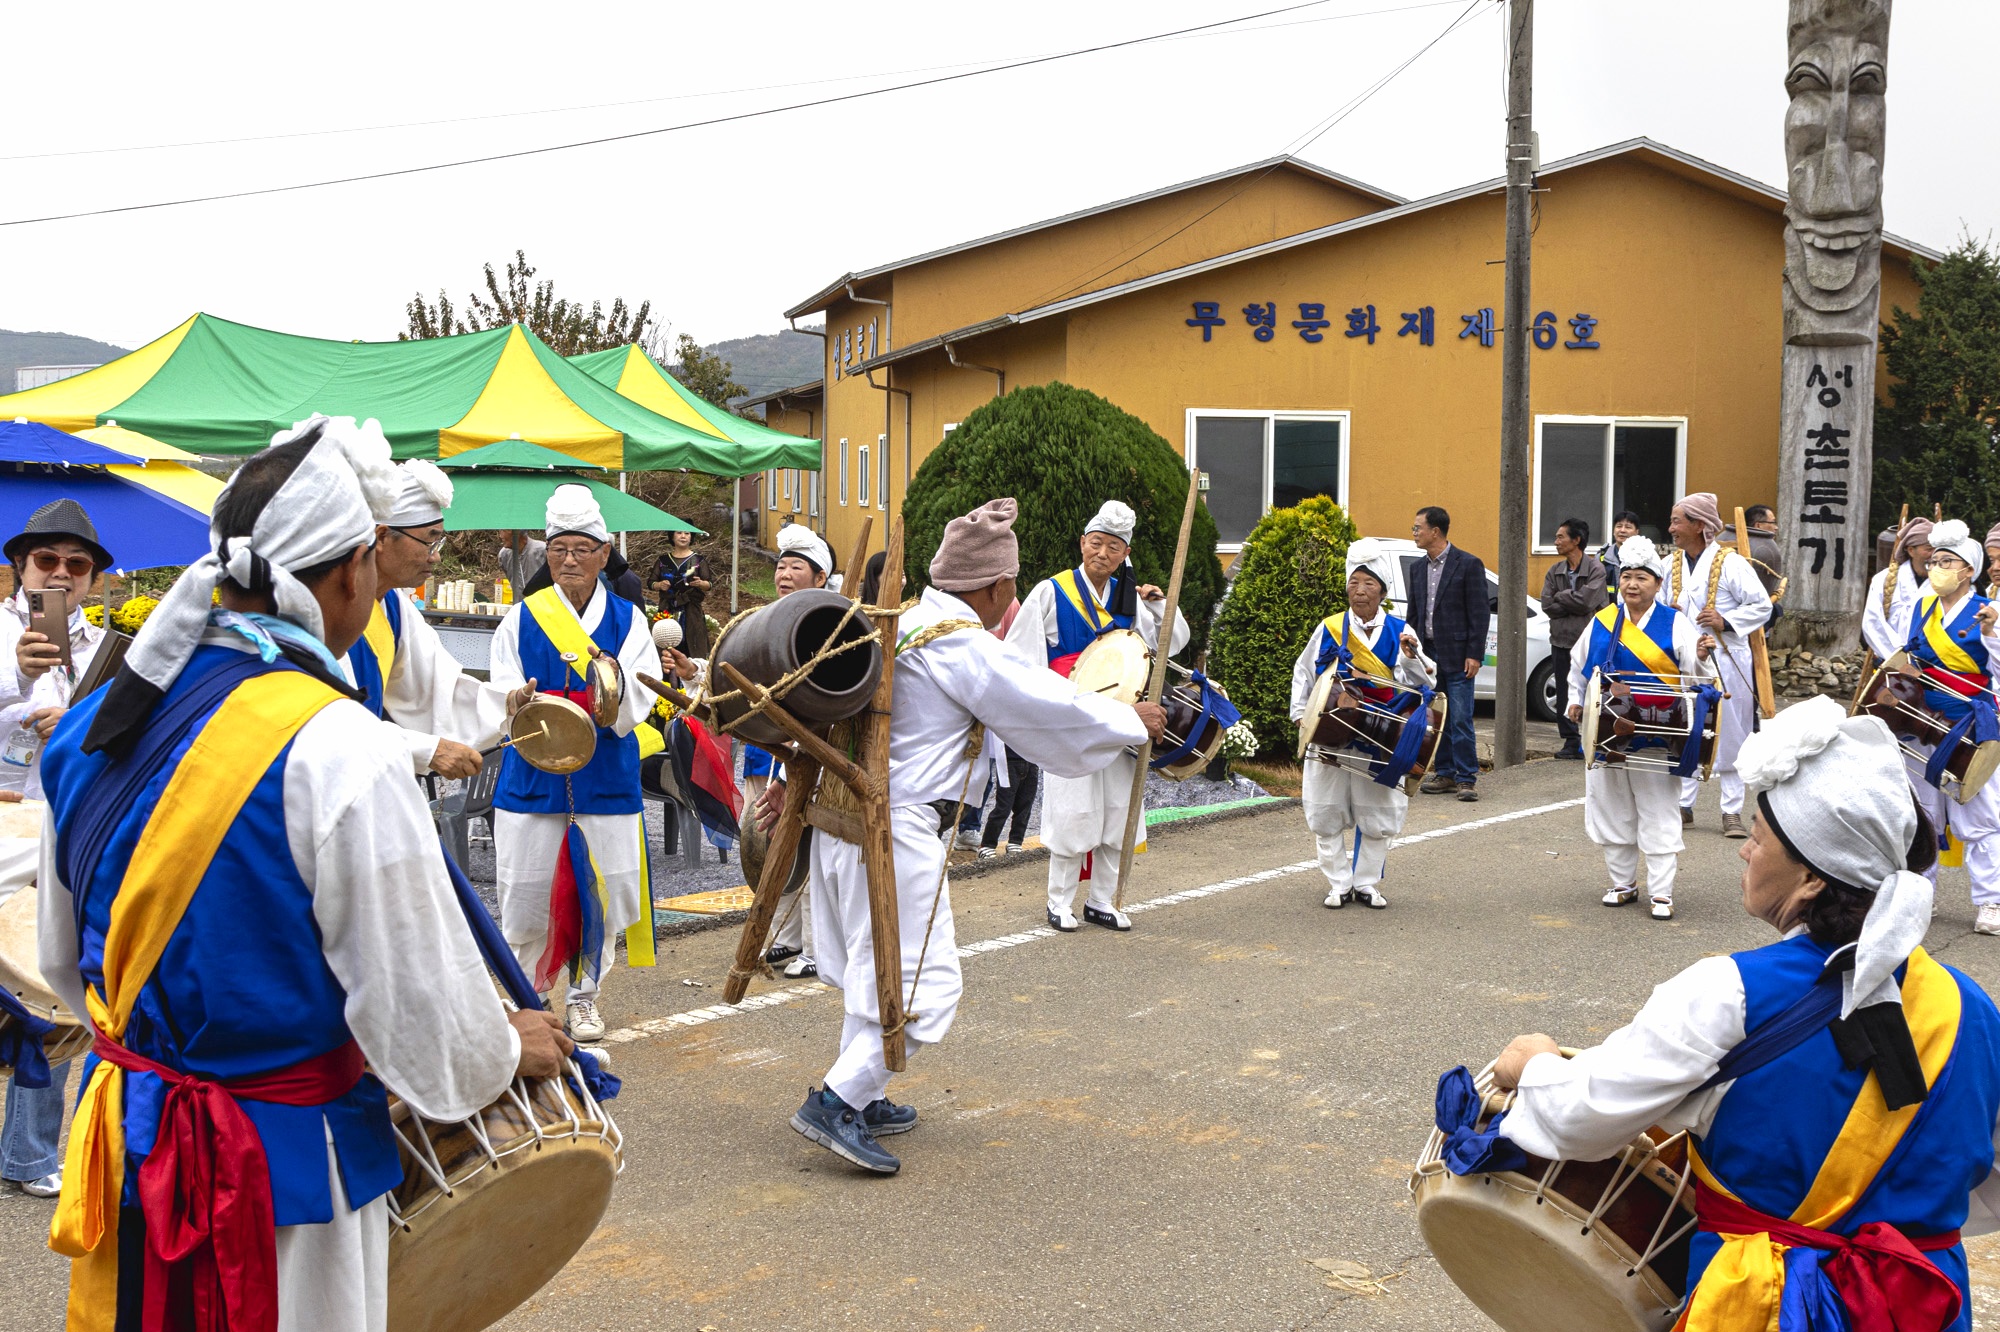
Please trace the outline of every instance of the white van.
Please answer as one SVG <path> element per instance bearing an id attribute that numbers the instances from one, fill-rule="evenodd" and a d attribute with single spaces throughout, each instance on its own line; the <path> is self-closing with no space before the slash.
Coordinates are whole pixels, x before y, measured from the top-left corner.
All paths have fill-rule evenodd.
<path id="1" fill-rule="evenodd" d="M 1363 564 L 1382 577 L 1388 589 L 1389 609 L 1399 615 L 1408 604 L 1407 588 L 1419 576 L 1424 554 L 1413 541 L 1402 538 L 1360 538 L 1349 546 L 1347 557 L 1350 569 L 1355 563 Z M 1549 621 L 1536 597 L 1527 597 L 1527 709 L 1529 717 L 1546 722 L 1557 721 L 1557 685 L 1551 654 Z M 1475 698 L 1492 701 L 1496 687 L 1498 582 L 1496 574 L 1490 567 L 1486 571 L 1490 615 L 1484 661 L 1475 683 Z"/>

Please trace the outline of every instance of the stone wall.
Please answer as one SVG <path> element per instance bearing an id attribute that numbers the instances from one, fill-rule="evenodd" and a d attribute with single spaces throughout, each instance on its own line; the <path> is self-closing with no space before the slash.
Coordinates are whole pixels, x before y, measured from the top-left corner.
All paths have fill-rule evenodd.
<path id="1" fill-rule="evenodd" d="M 1804 648 L 1773 648 L 1770 652 L 1770 663 L 1774 687 L 1781 700 L 1798 700 L 1820 693 L 1834 698 L 1844 705 L 1850 702 L 1859 685 L 1864 651 L 1859 649 L 1837 657 L 1813 652 Z"/>

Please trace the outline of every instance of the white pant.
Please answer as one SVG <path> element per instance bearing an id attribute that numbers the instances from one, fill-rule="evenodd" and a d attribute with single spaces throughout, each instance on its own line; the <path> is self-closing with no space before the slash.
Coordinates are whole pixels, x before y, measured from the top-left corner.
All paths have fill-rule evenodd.
<path id="1" fill-rule="evenodd" d="M 1386 788 L 1362 773 L 1309 758 L 1304 763 L 1302 803 L 1308 828 L 1315 836 L 1319 863 L 1333 892 L 1372 887 L 1383 880 L 1390 841 L 1403 829 L 1409 802 L 1401 783 Z M 1343 834 L 1354 829 L 1354 848 L 1351 854 L 1343 847 Z"/>
<path id="2" fill-rule="evenodd" d="M 811 853 L 811 901 L 820 978 L 844 992 L 844 1017 L 839 1056 L 824 1078 L 825 1085 L 851 1107 L 862 1108 L 885 1095 L 890 1075 L 885 1063 L 866 875 L 859 848 L 831 836 L 815 836 Z M 946 852 L 939 839 L 936 811 L 927 805 L 893 808 L 890 813 L 894 850 L 901 946 L 900 989 L 906 1005 L 904 1034 L 909 1052 L 941 1040 L 952 1024 L 963 987 L 948 882 L 939 887 Z"/>
<path id="3" fill-rule="evenodd" d="M 1619 763 L 1591 768 L 1586 774 L 1585 826 L 1588 837 L 1602 849 L 1613 888 L 1636 888 L 1641 856 L 1645 861 L 1648 893 L 1652 898 L 1672 900 L 1678 854 L 1683 846 L 1681 818 L 1676 793 L 1677 779 L 1666 771 L 1633 769 Z"/>
<path id="4" fill-rule="evenodd" d="M 1083 853 L 1050 855 L 1048 882 L 1048 909 L 1059 915 L 1072 911 L 1086 855 L 1091 857 L 1091 876 L 1087 901 L 1090 906 L 1107 911 L 1114 910 L 1121 869 L 1122 846 L 1118 844 L 1103 844 Z"/>
<path id="5" fill-rule="evenodd" d="M 808 957 L 812 956 L 807 931 L 811 908 L 805 896 L 809 881 L 796 892 L 782 895 L 776 909 L 774 928 L 770 946 L 795 949 Z M 770 783 L 769 777 L 754 775 L 743 778 L 745 818 L 752 817 L 752 806 Z M 757 885 L 753 883 L 748 886 L 754 890 Z"/>
<path id="6" fill-rule="evenodd" d="M 1744 804 L 1745 788 L 1735 766 L 1742 741 L 1753 731 L 1756 709 L 1752 658 L 1747 648 L 1734 651 L 1718 647 L 1714 659 L 1720 678 L 1718 683 L 1729 695 L 1716 703 L 1718 732 L 1714 771 L 1719 787 L 1721 813 L 1740 815 Z M 1700 783 L 1696 777 L 1681 779 L 1679 804 L 1692 809 L 1697 797 Z"/>
<path id="7" fill-rule="evenodd" d="M 381 1332 L 387 1325 L 388 1214 L 386 1194 L 357 1209 L 351 1209 L 332 1146 L 328 1143 L 329 1176 L 333 1216 L 329 1222 L 276 1227 L 275 1236 L 278 1317 L 277 1332 L 316 1332 L 331 1328 L 351 1329 L 355 1332 Z"/>
<path id="8" fill-rule="evenodd" d="M 563 853 L 567 816 L 497 810 L 494 816 L 496 875 L 502 932 L 531 980 L 547 943 L 550 893 L 558 857 Z M 607 902 L 603 949 L 597 979 L 585 972 L 580 983 L 568 989 L 570 1000 L 595 995 L 612 964 L 617 936 L 642 917 L 644 827 L 641 814 L 578 815 L 577 819 L 606 892 Z"/>
<path id="9" fill-rule="evenodd" d="M 1920 795 L 1926 789 L 1941 811 L 1950 830 L 1965 847 L 1965 864 L 1970 881 L 1971 901 L 1977 906 L 2000 904 L 2000 790 L 1991 779 L 1968 803 L 1960 804 L 1954 798 L 1923 782 L 1919 771 Z"/>

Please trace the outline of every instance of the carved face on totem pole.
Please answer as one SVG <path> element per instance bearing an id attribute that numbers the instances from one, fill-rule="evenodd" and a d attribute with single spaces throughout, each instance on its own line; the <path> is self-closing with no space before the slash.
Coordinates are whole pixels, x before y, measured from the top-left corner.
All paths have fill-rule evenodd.
<path id="1" fill-rule="evenodd" d="M 1880 262 L 1882 167 L 1885 127 L 1886 56 L 1891 0 L 1790 0 L 1785 144 L 1788 172 L 1785 328 L 1786 342 L 1802 344 L 1870 343 L 1876 340 Z"/>

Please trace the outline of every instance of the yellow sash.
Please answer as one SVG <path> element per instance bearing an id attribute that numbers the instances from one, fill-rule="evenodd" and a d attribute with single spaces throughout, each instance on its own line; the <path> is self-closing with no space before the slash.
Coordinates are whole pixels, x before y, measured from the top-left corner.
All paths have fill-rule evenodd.
<path id="1" fill-rule="evenodd" d="M 568 668 L 577 680 L 573 686 L 566 679 L 562 688 L 582 688 L 586 679 L 585 669 L 598 647 L 582 626 L 576 613 L 561 590 L 552 585 L 532 594 L 522 603 L 560 654 L 568 658 Z M 542 682 L 543 688 L 555 688 L 554 682 Z"/>
<path id="2" fill-rule="evenodd" d="M 113 902 L 104 945 L 104 993 L 92 988 L 86 995 L 92 1025 L 121 1041 L 134 1008 L 220 844 L 255 787 L 304 723 L 341 696 L 324 683 L 297 671 L 281 669 L 237 685 L 195 737 L 151 813 Z M 63 1189 L 51 1227 L 50 1248 L 73 1259 L 67 1324 L 69 1332 L 109 1332 L 115 1321 L 118 1262 L 117 1217 L 124 1182 L 125 1146 L 123 1138 L 124 1070 L 100 1060 L 82 1092 L 66 1152 Z"/>
<path id="3" fill-rule="evenodd" d="M 396 640 L 382 603 L 379 599 L 374 603 L 369 620 L 363 634 L 363 641 L 374 657 L 386 691 L 387 680 L 392 669 L 396 651 Z"/>
<path id="4" fill-rule="evenodd" d="M 1983 673 L 1979 664 L 1954 641 L 1944 623 L 1940 598 L 1931 595 L 1920 604 L 1925 640 L 1943 668 L 1949 671 L 1976 674 Z"/>
<path id="5" fill-rule="evenodd" d="M 1681 674 L 1679 664 L 1670 656 L 1627 615 L 1623 619 L 1619 632 L 1619 643 L 1640 660 L 1646 669 L 1668 685 L 1677 685 Z M 1619 605 L 1615 603 L 1597 613 L 1596 619 L 1609 633 L 1619 622 Z"/>
<path id="6" fill-rule="evenodd" d="M 1788 1219 L 1820 1231 L 1833 1227 L 1862 1199 L 1916 1117 L 1920 1103 L 1888 1111 L 1876 1075 L 1871 1071 L 1804 1200 Z M 1727 1235 L 1677 1326 L 1692 1332 L 1737 1332 L 1741 1329 L 1776 1329 L 1783 1288 L 1785 1246 L 1762 1235 Z M 1934 1087 L 1956 1043 L 1963 999 L 1953 976 L 1920 948 L 1911 954 L 1902 986 L 1903 1005 L 1927 1085 Z M 1703 1187 L 1737 1199 L 1713 1174 L 1690 1143 L 1690 1158 Z"/>
<path id="7" fill-rule="evenodd" d="M 1072 568 L 1063 571 L 1052 578 L 1053 583 L 1097 634 L 1101 635 L 1115 626 L 1108 611 L 1099 606 L 1091 592 L 1081 585 L 1076 569 Z"/>
<path id="8" fill-rule="evenodd" d="M 1344 645 L 1351 656 L 1354 668 L 1359 673 L 1382 679 L 1394 679 L 1392 671 L 1361 639 L 1358 632 L 1348 635 Z M 1323 627 L 1334 643 L 1342 643 L 1345 623 L 1348 612 L 1344 611 L 1328 617 L 1323 622 Z"/>
<path id="9" fill-rule="evenodd" d="M 522 604 L 557 650 L 567 658 L 567 671 L 576 678 L 574 684 L 566 677 L 561 687 L 569 689 L 584 688 L 586 665 L 598 649 L 562 591 L 553 584 L 526 597 Z M 650 904 L 649 868 L 645 862 L 643 828 L 641 834 L 641 918 L 626 930 L 628 966 L 655 966 L 654 924 Z M 663 742 L 649 744 L 648 727 L 638 728 L 638 741 L 641 759 L 664 748 Z M 552 682 L 539 682 L 542 688 L 556 688 Z"/>

